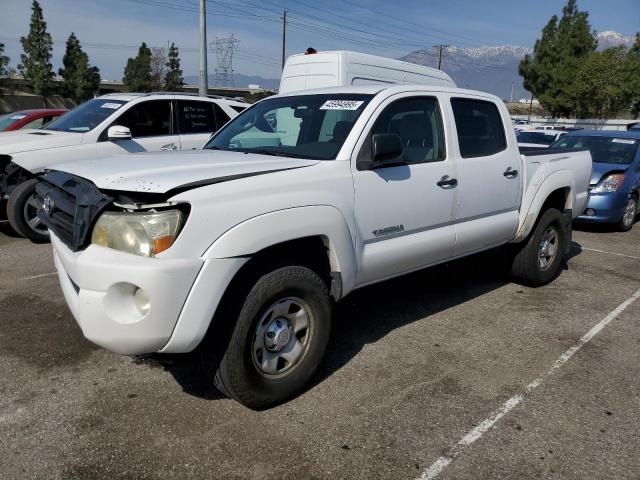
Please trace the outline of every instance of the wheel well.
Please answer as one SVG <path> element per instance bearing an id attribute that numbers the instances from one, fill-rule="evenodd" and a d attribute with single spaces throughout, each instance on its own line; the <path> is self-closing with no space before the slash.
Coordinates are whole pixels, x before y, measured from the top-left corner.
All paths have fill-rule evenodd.
<path id="1" fill-rule="evenodd" d="M 225 345 L 225 339 L 230 338 L 231 330 L 233 323 L 225 320 L 236 318 L 242 305 L 242 300 L 261 275 L 287 265 L 298 265 L 308 267 L 319 275 L 328 287 L 333 286 L 327 239 L 321 236 L 311 236 L 284 242 L 264 248 L 251 256 L 250 260 L 241 267 L 227 287 L 210 324 L 208 332 L 216 325 L 216 342 Z M 210 337 L 208 333 L 205 338 Z"/>
<path id="2" fill-rule="evenodd" d="M 18 185 L 29 179 L 35 177 L 32 173 L 16 164 L 11 161 L 11 157 L 8 155 L 0 155 L 0 197 L 4 195 L 9 195 L 17 185 Z"/>
<path id="3" fill-rule="evenodd" d="M 284 242 L 267 247 L 255 253 L 248 262 L 244 265 L 239 274 L 245 271 L 252 272 L 258 275 L 277 268 L 288 265 L 299 265 L 307 267 L 316 272 L 329 287 L 331 269 L 328 252 L 325 239 L 320 236 L 311 236 Z"/>
<path id="4" fill-rule="evenodd" d="M 560 188 L 552 192 L 547 198 L 542 206 L 540 211 L 540 215 L 550 208 L 554 208 L 559 210 L 560 212 L 564 212 L 568 208 L 570 208 L 569 196 L 570 190 L 569 186 L 568 187 Z"/>

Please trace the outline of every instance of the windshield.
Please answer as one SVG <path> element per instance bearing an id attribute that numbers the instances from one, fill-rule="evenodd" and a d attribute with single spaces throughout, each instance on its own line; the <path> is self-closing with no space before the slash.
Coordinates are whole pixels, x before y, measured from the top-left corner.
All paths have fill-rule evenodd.
<path id="1" fill-rule="evenodd" d="M 26 114 L 22 114 L 19 112 L 12 113 L 0 116 L 0 132 L 4 130 L 12 125 L 16 122 L 26 117 Z"/>
<path id="2" fill-rule="evenodd" d="M 353 94 L 332 94 L 330 95 L 305 95 L 266 99 L 247 110 L 230 122 L 211 139 L 204 148 L 220 150 L 246 152 L 322 160 L 335 159 L 355 122 L 373 95 Z"/>
<path id="3" fill-rule="evenodd" d="M 528 131 L 521 131 L 516 134 L 518 143 L 531 143 L 536 144 L 551 145 L 554 141 L 556 135 L 549 135 L 541 131 L 536 132 Z"/>
<path id="4" fill-rule="evenodd" d="M 629 138 L 618 138 L 606 136 L 564 136 L 551 146 L 551 148 L 589 149 L 593 162 L 601 163 L 620 164 L 629 164 L 633 162 L 638 148 L 639 139 Z"/>
<path id="5" fill-rule="evenodd" d="M 44 129 L 49 130 L 84 133 L 93 129 L 127 102 L 126 101 L 107 99 L 92 99 L 82 104 L 46 125 Z"/>

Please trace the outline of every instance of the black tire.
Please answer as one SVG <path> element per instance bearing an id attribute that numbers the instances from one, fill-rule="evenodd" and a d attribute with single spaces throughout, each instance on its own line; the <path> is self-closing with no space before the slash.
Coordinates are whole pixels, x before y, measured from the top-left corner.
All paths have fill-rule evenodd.
<path id="1" fill-rule="evenodd" d="M 635 221 L 635 217 L 637 213 L 638 209 L 638 198 L 636 194 L 632 194 L 625 205 L 622 218 L 617 225 L 618 230 L 625 232 L 631 230 Z M 633 213 L 631 217 L 628 216 L 627 209 L 632 209 Z"/>
<path id="2" fill-rule="evenodd" d="M 527 285 L 535 287 L 545 285 L 555 278 L 558 273 L 563 257 L 567 239 L 566 220 L 562 213 L 558 209 L 551 208 L 543 213 L 526 241 L 516 245 L 511 268 L 511 274 L 519 281 Z M 555 253 L 544 266 L 542 258 L 547 258 L 548 249 L 543 253 L 543 238 L 547 236 L 549 231 L 555 231 Z"/>
<path id="3" fill-rule="evenodd" d="M 45 243 L 49 241 L 49 231 L 39 223 L 35 229 L 28 221 L 35 219 L 35 206 L 30 205 L 29 201 L 35 196 L 37 180 L 33 178 L 22 183 L 15 188 L 11 194 L 7 203 L 7 217 L 12 228 L 20 235 L 36 243 Z"/>
<path id="4" fill-rule="evenodd" d="M 324 355 L 329 338 L 331 323 L 331 303 L 327 287 L 318 274 L 308 268 L 300 266 L 288 266 L 274 270 L 259 277 L 242 302 L 240 310 L 224 345 L 220 344 L 219 337 L 225 337 L 224 326 L 216 322 L 233 322 L 233 318 L 216 318 L 201 348 L 201 352 L 205 360 L 204 365 L 215 370 L 214 384 L 222 393 L 253 409 L 263 409 L 280 403 L 296 394 L 307 382 L 317 369 Z M 307 335 L 303 352 L 298 359 L 280 374 L 268 374 L 262 371 L 256 359 L 256 345 L 262 327 L 266 330 L 265 324 L 272 325 L 279 316 L 275 314 L 265 319 L 266 315 L 272 315 L 274 305 L 279 305 L 291 299 L 298 299 L 303 303 L 309 315 Z M 290 329 L 292 341 L 297 333 Z M 218 336 L 216 331 L 218 324 L 220 331 Z"/>

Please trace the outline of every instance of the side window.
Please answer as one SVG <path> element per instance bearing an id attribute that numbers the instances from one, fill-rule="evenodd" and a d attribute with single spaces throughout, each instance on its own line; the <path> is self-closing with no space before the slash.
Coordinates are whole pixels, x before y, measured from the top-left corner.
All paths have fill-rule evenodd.
<path id="1" fill-rule="evenodd" d="M 217 130 L 216 125 L 213 107 L 214 104 L 210 102 L 188 101 L 179 100 L 178 103 L 178 120 L 180 133 L 184 134 L 207 133 L 212 134 Z"/>
<path id="2" fill-rule="evenodd" d="M 402 140 L 404 151 L 404 161 L 409 164 L 424 163 L 444 160 L 446 156 L 444 131 L 441 113 L 437 99 L 430 97 L 413 97 L 397 101 L 386 107 L 375 122 L 360 153 L 358 158 L 371 158 L 371 139 L 373 134 L 390 133 L 399 135 Z"/>
<path id="3" fill-rule="evenodd" d="M 171 110 L 170 101 L 166 100 L 160 100 L 158 101 L 148 101 L 137 104 L 125 112 L 119 118 L 115 120 L 114 124 L 128 127 L 131 131 L 133 138 L 169 135 L 171 134 Z"/>
<path id="4" fill-rule="evenodd" d="M 493 102 L 459 98 L 452 98 L 451 101 L 456 125 L 461 156 L 467 158 L 492 155 L 506 149 L 506 140 L 503 126 L 498 108 Z"/>
<path id="5" fill-rule="evenodd" d="M 37 119 L 32 121 L 22 127 L 24 129 L 38 129 L 42 127 L 44 123 L 44 119 L 43 118 L 39 118 Z"/>
<path id="6" fill-rule="evenodd" d="M 221 128 L 224 125 L 230 120 L 230 118 L 218 104 L 214 103 L 213 103 L 215 114 L 217 130 Z"/>
<path id="7" fill-rule="evenodd" d="M 230 107 L 234 110 L 239 113 L 246 109 L 248 107 L 237 106 L 231 105 Z"/>

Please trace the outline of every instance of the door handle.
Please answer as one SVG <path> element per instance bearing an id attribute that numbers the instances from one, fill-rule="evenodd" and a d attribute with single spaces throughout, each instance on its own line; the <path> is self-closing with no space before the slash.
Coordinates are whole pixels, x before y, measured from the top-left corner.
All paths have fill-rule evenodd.
<path id="1" fill-rule="evenodd" d="M 162 146 L 160 150 L 165 151 L 170 151 L 177 150 L 178 147 L 177 146 L 175 143 L 172 143 Z"/>
<path id="2" fill-rule="evenodd" d="M 513 178 L 517 177 L 518 173 L 518 171 L 509 167 L 507 169 L 503 174 L 506 178 Z"/>
<path id="3" fill-rule="evenodd" d="M 445 188 L 454 187 L 458 184 L 457 179 L 450 177 L 446 175 L 441 178 L 441 180 L 437 182 L 437 185 L 442 188 Z"/>

